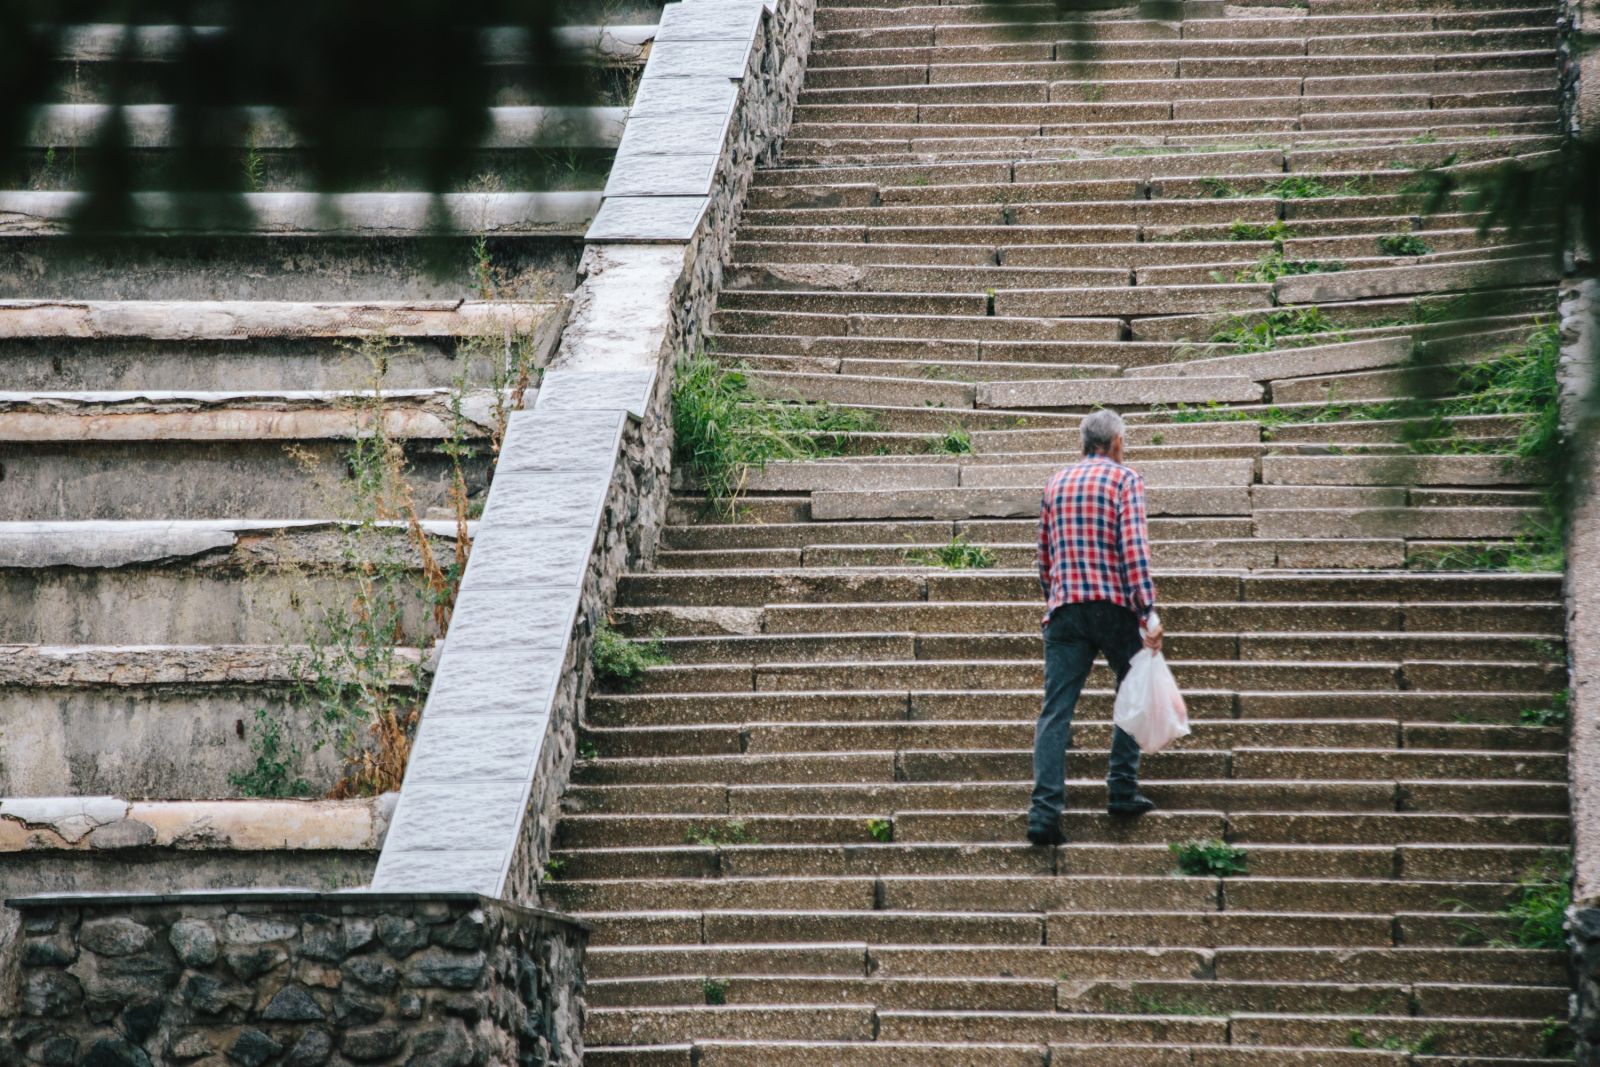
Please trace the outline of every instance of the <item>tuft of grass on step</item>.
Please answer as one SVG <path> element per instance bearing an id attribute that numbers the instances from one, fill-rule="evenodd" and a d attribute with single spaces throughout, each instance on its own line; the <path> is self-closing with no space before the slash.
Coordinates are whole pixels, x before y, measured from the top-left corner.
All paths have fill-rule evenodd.
<path id="1" fill-rule="evenodd" d="M 1180 873 L 1191 876 L 1224 878 L 1247 873 L 1247 854 L 1242 850 L 1220 839 L 1211 839 L 1169 844 L 1169 848 L 1176 858 Z"/>
<path id="2" fill-rule="evenodd" d="M 1344 271 L 1346 265 L 1341 261 L 1288 260 L 1276 249 L 1262 257 L 1254 264 L 1237 272 L 1234 277 L 1235 282 L 1273 283 L 1281 277 Z"/>
<path id="3" fill-rule="evenodd" d="M 541 883 L 549 883 L 557 880 L 566 866 L 566 860 L 552 857 L 546 861 L 543 867 L 540 878 Z"/>
<path id="4" fill-rule="evenodd" d="M 1354 177 L 1338 186 L 1329 185 L 1317 175 L 1296 175 L 1284 177 L 1265 186 L 1263 191 L 1268 195 L 1286 199 L 1300 199 L 1321 198 L 1342 195 L 1359 195 L 1365 191 L 1365 184 L 1362 178 Z"/>
<path id="5" fill-rule="evenodd" d="M 984 569 L 993 567 L 997 561 L 994 553 L 985 546 L 972 543 L 963 535 L 957 534 L 947 544 L 929 549 L 920 549 L 907 552 L 905 558 L 908 563 L 919 566 L 936 566 L 954 570 L 965 569 Z"/>
<path id="6" fill-rule="evenodd" d="M 635 683 L 649 667 L 669 664 L 671 660 L 663 650 L 659 636 L 643 641 L 632 640 L 615 631 L 609 623 L 603 622 L 596 628 L 591 653 L 591 659 L 597 680 L 608 684 L 625 687 Z"/>
<path id="7" fill-rule="evenodd" d="M 1576 1049 L 1576 1034 L 1571 1023 L 1552 1017 L 1544 1018 L 1540 1033 L 1539 1055 L 1543 1058 L 1572 1060 Z"/>
<path id="8" fill-rule="evenodd" d="M 1471 571 L 1498 570 L 1529 573 L 1550 573 L 1563 571 L 1565 564 L 1564 551 L 1552 528 L 1546 524 L 1532 535 L 1523 534 L 1510 541 L 1488 544 L 1455 546 L 1408 559 L 1408 567 L 1420 570 L 1462 570 Z"/>
<path id="9" fill-rule="evenodd" d="M 1566 727 L 1570 719 L 1570 689 L 1563 689 L 1552 696 L 1550 701 L 1547 705 L 1522 708 L 1519 714 L 1519 721 L 1522 725 L 1536 727 Z"/>
<path id="10" fill-rule="evenodd" d="M 1502 913 L 1515 924 L 1510 941 L 1496 942 L 1497 946 L 1549 950 L 1566 948 L 1565 924 L 1567 908 L 1572 904 L 1572 857 L 1567 851 L 1553 851 L 1527 873 L 1520 882 L 1516 893 Z"/>
<path id="11" fill-rule="evenodd" d="M 1376 237 L 1376 243 L 1379 253 L 1386 256 L 1414 256 L 1431 254 L 1432 249 L 1425 240 L 1413 233 L 1398 233 Z"/>
<path id="12" fill-rule="evenodd" d="M 1207 196 L 1213 198 L 1239 198 L 1244 195 L 1236 186 L 1224 179 L 1213 177 L 1204 177 L 1199 179 L 1199 183 Z"/>
<path id="13" fill-rule="evenodd" d="M 889 843 L 893 841 L 893 823 L 889 818 L 874 817 L 866 820 L 866 828 L 869 835 L 873 840 L 882 843 Z"/>
<path id="14" fill-rule="evenodd" d="M 692 823 L 685 835 L 685 843 L 698 845 L 702 847 L 720 847 L 728 845 L 757 844 L 760 840 L 753 836 L 744 822 L 740 820 L 730 820 L 722 825 L 702 827 Z"/>
<path id="15" fill-rule="evenodd" d="M 726 996 L 728 985 L 728 981 L 709 977 L 702 980 L 702 992 L 705 1004 L 709 1006 L 721 1006 L 726 1004 Z"/>
<path id="16" fill-rule="evenodd" d="M 1270 223 L 1253 223 L 1235 219 L 1229 226 L 1226 238 L 1231 241 L 1269 241 L 1278 242 L 1294 236 L 1288 224 L 1281 220 L 1276 220 Z"/>
<path id="17" fill-rule="evenodd" d="M 932 453 L 955 455 L 963 455 L 970 454 L 974 451 L 971 432 L 962 427 L 955 427 L 928 443 L 928 451 Z"/>
<path id="18" fill-rule="evenodd" d="M 1313 343 L 1295 339 L 1316 335 L 1326 335 L 1326 343 L 1342 342 L 1346 337 L 1318 307 L 1273 311 L 1253 318 L 1239 315 L 1231 316 L 1207 338 L 1213 343 L 1232 343 L 1242 353 L 1271 351 L 1278 348 Z"/>
<path id="19" fill-rule="evenodd" d="M 847 454 L 850 434 L 875 429 L 875 420 L 868 413 L 824 403 L 778 401 L 753 394 L 745 375 L 702 354 L 688 358 L 679 365 L 673 387 L 674 455 L 720 510 L 732 515 L 748 470 L 776 460 L 798 460 Z"/>

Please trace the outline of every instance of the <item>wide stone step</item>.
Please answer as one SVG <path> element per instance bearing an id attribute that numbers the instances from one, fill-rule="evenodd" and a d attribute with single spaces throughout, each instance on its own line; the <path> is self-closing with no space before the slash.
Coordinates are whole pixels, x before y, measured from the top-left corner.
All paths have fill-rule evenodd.
<path id="1" fill-rule="evenodd" d="M 360 434 L 381 428 L 408 460 L 402 477 L 412 485 L 417 510 L 448 506 L 454 468 L 447 453 L 453 442 L 489 441 L 495 395 L 481 391 L 459 399 L 450 389 L 391 391 L 378 398 L 354 392 L 235 393 L 169 392 L 0 394 L 0 438 L 8 441 L 8 493 L 0 507 L 0 521 L 256 518 L 354 515 L 353 489 L 347 488 L 352 451 Z M 462 462 L 469 495 L 480 495 L 487 486 L 489 456 L 467 454 Z"/>
<path id="2" fill-rule="evenodd" d="M 0 367 L 10 390 L 39 392 L 160 390 L 255 391 L 360 389 L 375 385 L 400 390 L 447 386 L 461 379 L 471 387 L 493 386 L 506 335 L 518 337 L 530 364 L 545 363 L 563 317 L 560 303 L 473 301 L 282 302 L 278 301 L 131 301 L 95 300 L 70 302 L 0 301 Z M 363 340 L 382 337 L 382 374 L 359 351 Z"/>
<path id="3" fill-rule="evenodd" d="M 172 892 L 186 889 L 299 886 L 314 889 L 367 884 L 387 827 L 393 797 L 345 801 L 248 800 L 233 801 L 132 801 L 110 796 L 0 798 L 0 880 L 9 892 Z"/>
<path id="4" fill-rule="evenodd" d="M 387 523 L 365 530 L 331 521 L 247 521 L 0 523 L 0 595 L 7 610 L 0 612 L 0 640 L 16 644 L 137 646 L 129 655 L 130 679 L 168 677 L 159 646 L 272 645 L 309 631 L 328 606 L 348 600 L 355 588 L 353 560 L 368 559 L 386 566 L 397 578 L 413 570 L 419 576 L 413 604 L 398 596 L 395 604 L 409 632 L 418 632 L 431 609 L 426 600 L 419 552 L 403 524 Z M 182 672 L 209 662 L 225 663 L 234 651 L 178 650 L 171 670 Z M 454 522 L 425 522 L 433 549 L 453 552 Z M 110 669 L 105 661 L 91 657 L 89 670 Z M 257 652 L 245 649 L 243 662 L 253 662 Z"/>

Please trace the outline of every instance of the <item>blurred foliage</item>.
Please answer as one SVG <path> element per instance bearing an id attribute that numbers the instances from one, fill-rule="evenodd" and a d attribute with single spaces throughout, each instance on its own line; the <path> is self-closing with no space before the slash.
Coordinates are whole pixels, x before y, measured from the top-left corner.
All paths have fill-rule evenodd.
<path id="1" fill-rule="evenodd" d="M 94 63 L 98 98 L 109 107 L 90 144 L 78 151 L 79 188 L 88 193 L 75 226 L 79 233 L 121 231 L 133 216 L 134 161 L 124 106 L 153 99 L 174 105 L 174 138 L 165 186 L 173 192 L 226 194 L 189 199 L 187 222 L 223 222 L 243 210 L 237 195 L 256 185 L 250 166 L 239 163 L 250 108 L 275 107 L 303 150 L 311 189 L 334 193 L 394 179 L 397 167 L 420 188 L 439 193 L 465 177 L 474 150 L 485 140 L 496 95 L 512 91 L 520 103 L 581 104 L 598 100 L 601 82 L 587 56 L 558 47 L 555 3 L 483 0 L 467 5 L 443 0 L 277 0 L 271 3 L 87 0 L 0 0 L 0 175 L 22 171 L 39 106 L 61 101 L 61 86 L 74 70 L 63 51 L 90 26 L 110 34 L 110 53 Z M 157 63 L 144 45 L 166 33 L 153 27 L 170 27 L 175 38 Z"/>

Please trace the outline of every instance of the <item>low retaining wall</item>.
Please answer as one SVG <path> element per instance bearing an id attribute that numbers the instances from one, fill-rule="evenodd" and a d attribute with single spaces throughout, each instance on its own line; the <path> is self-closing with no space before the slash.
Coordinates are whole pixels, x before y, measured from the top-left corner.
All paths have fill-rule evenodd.
<path id="1" fill-rule="evenodd" d="M 22 915 L 21 945 L 2 1002 L 17 1007 L 0 1031 L 0 1064 L 147 1066 L 157 1062 L 299 1067 L 348 1062 L 439 1067 L 475 1065 L 577 1065 L 581 1063 L 582 967 L 587 927 L 563 916 L 466 894 L 284 893 L 37 897 L 7 902 Z"/>

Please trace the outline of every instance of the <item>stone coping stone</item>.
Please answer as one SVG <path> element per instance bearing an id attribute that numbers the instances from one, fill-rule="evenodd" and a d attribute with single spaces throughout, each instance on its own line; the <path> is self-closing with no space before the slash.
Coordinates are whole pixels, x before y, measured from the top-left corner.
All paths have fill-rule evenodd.
<path id="1" fill-rule="evenodd" d="M 65 27 L 61 38 L 61 60 L 89 63 L 113 61 L 124 56 L 143 62 L 174 62 L 180 57 L 189 32 L 201 37 L 220 31 L 221 27 L 164 25 L 128 25 L 113 23 L 97 23 Z M 654 38 L 658 27 L 653 24 L 633 25 L 577 25 L 556 27 L 554 33 L 559 46 L 570 49 L 597 48 L 609 58 L 637 58 L 640 47 Z M 485 28 L 483 40 L 490 59 L 503 61 L 526 56 L 525 32 L 512 28 Z"/>
<path id="2" fill-rule="evenodd" d="M 606 196 L 584 237 L 587 243 L 657 242 L 687 243 L 697 232 L 701 219 L 709 204 L 709 197 L 702 195 L 659 195 L 655 196 Z"/>
<path id="3" fill-rule="evenodd" d="M 47 908 L 121 909 L 143 906 L 262 904 L 315 904 L 332 905 L 440 902 L 489 904 L 521 914 L 592 931 L 592 924 L 564 913 L 473 892 L 448 890 L 384 891 L 360 887 L 333 891 L 310 890 L 288 887 L 205 889 L 164 893 L 87 892 L 40 894 L 4 899 L 5 906 L 16 909 Z"/>
<path id="4" fill-rule="evenodd" d="M 61 300 L 4 300 L 0 302 L 0 339 L 30 339 L 46 337 L 113 338 L 145 338 L 157 340 L 257 340 L 276 335 L 302 340 L 330 337 L 364 337 L 379 329 L 391 337 L 467 337 L 509 329 L 530 330 L 561 306 L 561 302 L 444 300 L 438 301 L 349 301 Z"/>

